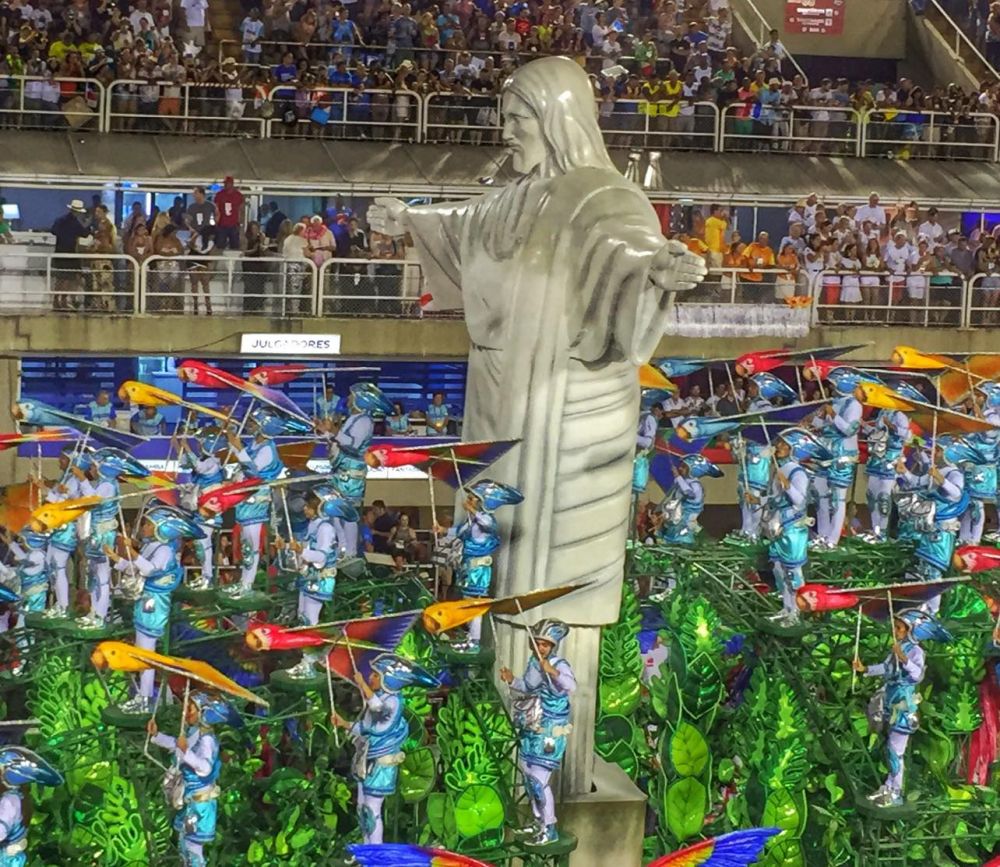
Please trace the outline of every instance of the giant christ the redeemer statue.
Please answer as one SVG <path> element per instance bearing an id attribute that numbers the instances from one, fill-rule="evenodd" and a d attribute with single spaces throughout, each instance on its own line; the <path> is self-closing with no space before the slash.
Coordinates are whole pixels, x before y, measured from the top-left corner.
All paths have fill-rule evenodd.
<path id="1" fill-rule="evenodd" d="M 639 406 L 637 366 L 648 360 L 661 337 L 672 293 L 691 289 L 705 277 L 703 261 L 677 242 L 665 240 L 648 198 L 616 170 L 607 153 L 597 124 L 595 99 L 587 74 L 570 59 L 554 57 L 528 63 L 509 78 L 503 90 L 503 139 L 520 180 L 467 201 L 409 208 L 396 199 L 379 199 L 368 213 L 374 230 L 411 234 L 435 309 L 463 309 L 471 343 L 463 436 L 467 440 L 521 439 L 521 443 L 491 469 L 490 476 L 522 490 L 525 501 L 501 517 L 507 535 L 494 571 L 499 596 L 586 579 L 595 582 L 591 589 L 568 596 L 531 616 L 555 616 L 575 627 L 560 653 L 573 663 L 579 686 L 574 705 L 574 728 L 563 772 L 563 791 L 589 791 L 600 628 L 618 617 Z M 520 669 L 527 642 L 500 625 L 497 636 L 497 659 Z"/>

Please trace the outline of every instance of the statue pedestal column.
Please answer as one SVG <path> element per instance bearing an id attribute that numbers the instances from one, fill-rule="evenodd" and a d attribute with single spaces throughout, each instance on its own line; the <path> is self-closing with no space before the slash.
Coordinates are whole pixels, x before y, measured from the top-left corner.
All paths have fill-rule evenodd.
<path id="1" fill-rule="evenodd" d="M 645 825 L 646 797 L 619 767 L 595 756 L 593 780 L 594 791 L 582 794 L 567 795 L 557 805 L 559 828 L 578 837 L 578 846 L 570 857 L 570 867 L 639 867 L 642 863 L 642 847 Z"/>

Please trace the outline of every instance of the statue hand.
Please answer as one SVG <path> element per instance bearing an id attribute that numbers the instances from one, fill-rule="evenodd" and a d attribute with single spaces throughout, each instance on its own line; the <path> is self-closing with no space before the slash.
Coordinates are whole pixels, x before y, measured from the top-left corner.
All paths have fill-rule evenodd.
<path id="1" fill-rule="evenodd" d="M 707 274 L 707 268 L 703 259 L 679 242 L 671 240 L 665 243 L 654 257 L 650 269 L 650 280 L 658 288 L 665 291 L 684 291 L 692 289 L 704 279 Z"/>
<path id="2" fill-rule="evenodd" d="M 405 229 L 402 224 L 402 220 L 407 208 L 404 202 L 396 198 L 390 197 L 376 197 L 373 204 L 368 208 L 367 217 L 371 230 L 392 237 L 397 237 L 405 234 Z"/>

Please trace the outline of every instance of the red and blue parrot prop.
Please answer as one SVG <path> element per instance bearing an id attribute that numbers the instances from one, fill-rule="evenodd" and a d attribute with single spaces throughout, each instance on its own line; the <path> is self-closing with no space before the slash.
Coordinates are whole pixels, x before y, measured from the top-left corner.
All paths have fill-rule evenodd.
<path id="1" fill-rule="evenodd" d="M 388 843 L 390 844 L 353 844 L 346 847 L 361 867 L 494 867 L 491 864 L 462 855 L 438 849 L 421 847 L 408 844 Z"/>
<path id="2" fill-rule="evenodd" d="M 777 828 L 753 828 L 740 830 L 700 842 L 681 850 L 664 856 L 651 862 L 647 867 L 748 867 L 756 861 L 768 840 L 781 831 Z"/>

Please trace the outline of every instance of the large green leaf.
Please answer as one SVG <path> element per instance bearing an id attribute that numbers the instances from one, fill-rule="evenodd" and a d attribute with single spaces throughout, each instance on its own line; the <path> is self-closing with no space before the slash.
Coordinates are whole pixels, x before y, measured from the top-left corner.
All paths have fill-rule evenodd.
<path id="1" fill-rule="evenodd" d="M 696 779 L 689 777 L 672 784 L 666 793 L 665 804 L 667 823 L 671 833 L 680 842 L 699 834 L 703 828 L 707 801 L 706 788 Z"/>
<path id="2" fill-rule="evenodd" d="M 400 767 L 399 791 L 404 801 L 410 803 L 419 801 L 426 797 L 433 788 L 437 778 L 436 767 L 433 753 L 427 748 L 422 748 L 406 754 L 405 760 Z"/>
<path id="3" fill-rule="evenodd" d="M 700 777 L 704 771 L 709 761 L 709 748 L 703 736 L 695 727 L 688 723 L 682 721 L 671 736 L 669 742 L 669 755 L 670 761 L 678 775 L 684 777 Z"/>
<path id="4" fill-rule="evenodd" d="M 770 792 L 766 800 L 761 824 L 765 827 L 776 827 L 787 833 L 783 836 L 797 836 L 805 818 L 805 806 L 804 799 L 796 799 L 786 788 L 779 786 Z"/>
<path id="5" fill-rule="evenodd" d="M 639 678 L 629 675 L 604 679 L 603 675 L 599 687 L 600 710 L 605 714 L 624 715 L 630 715 L 638 708 L 641 696 L 641 683 Z"/>
<path id="6" fill-rule="evenodd" d="M 470 838 L 490 830 L 502 827 L 504 820 L 503 804 L 497 791 L 493 788 L 482 785 L 473 785 L 462 791 L 455 801 L 454 811 L 456 828 L 463 837 Z"/>
<path id="7" fill-rule="evenodd" d="M 430 794 L 427 800 L 427 811 L 428 825 L 435 839 L 441 843 L 446 848 L 453 848 L 457 840 L 454 805 L 451 795 L 435 792 Z"/>

